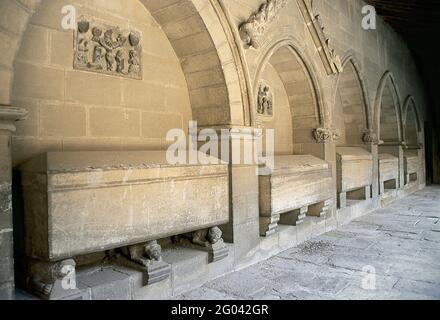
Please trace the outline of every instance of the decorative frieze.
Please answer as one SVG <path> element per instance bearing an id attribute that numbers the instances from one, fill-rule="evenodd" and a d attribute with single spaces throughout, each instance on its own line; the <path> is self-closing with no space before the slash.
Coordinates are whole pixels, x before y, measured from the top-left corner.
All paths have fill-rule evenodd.
<path id="1" fill-rule="evenodd" d="M 266 3 L 262 4 L 257 12 L 254 12 L 248 19 L 248 20 L 240 25 L 239 30 L 240 35 L 246 49 L 252 47 L 257 49 L 261 46 L 260 40 L 269 26 L 278 15 L 280 10 L 287 5 L 287 0 L 267 0 Z"/>
<path id="2" fill-rule="evenodd" d="M 318 14 L 315 15 L 311 6 L 307 4 L 306 0 L 297 0 L 302 14 L 305 20 L 307 26 L 310 32 L 318 53 L 323 63 L 326 70 L 329 75 L 335 74 L 343 72 L 343 66 L 340 57 L 336 53 L 334 49 L 330 48 L 330 39 L 326 36 L 320 15 Z"/>
<path id="3" fill-rule="evenodd" d="M 75 69 L 107 74 L 136 79 L 142 79 L 142 55 L 141 36 L 140 32 L 129 30 L 122 30 L 118 27 L 110 26 L 83 17 L 79 19 L 77 31 L 75 32 L 74 65 Z"/>
<path id="4" fill-rule="evenodd" d="M 258 97 L 257 101 L 258 105 L 257 107 L 257 111 L 260 116 L 269 117 L 273 117 L 274 113 L 274 96 L 272 92 L 272 89 L 266 84 L 262 82 L 259 87 Z"/>

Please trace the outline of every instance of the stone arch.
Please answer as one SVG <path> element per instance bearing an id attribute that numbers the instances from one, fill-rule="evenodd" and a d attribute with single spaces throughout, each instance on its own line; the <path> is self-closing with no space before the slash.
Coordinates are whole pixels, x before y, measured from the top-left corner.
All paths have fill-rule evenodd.
<path id="1" fill-rule="evenodd" d="M 336 83 L 336 87 L 334 99 L 334 107 L 333 119 L 334 127 L 344 129 L 340 131 L 341 138 L 337 141 L 337 145 L 363 145 L 362 137 L 364 133 L 371 130 L 371 118 L 368 105 L 368 96 L 360 65 L 352 53 L 348 53 L 342 60 L 343 72 L 339 74 Z"/>
<path id="2" fill-rule="evenodd" d="M 189 87 L 193 118 L 199 121 L 199 125 L 206 126 L 236 124 L 243 124 L 244 111 L 239 78 L 236 71 L 235 61 L 222 25 L 218 20 L 222 18 L 217 14 L 209 1 L 199 0 L 175 0 L 171 1 L 139 0 L 161 26 L 170 41 L 180 61 Z M 7 71 L 7 85 L 1 88 L 0 95 L 0 105 L 11 105 L 11 94 L 14 74 L 13 68 L 16 55 L 21 45 L 22 40 L 29 21 L 38 9 L 42 2 L 41 0 L 32 1 L 1 1 L 0 10 L 4 17 L 10 16 L 14 18 L 14 23 L 10 23 L 12 30 L 6 30 L 10 49 L 9 55 L 3 55 L 0 62 L 0 66 Z M 57 13 L 62 11 L 56 9 Z"/>
<path id="3" fill-rule="evenodd" d="M 381 143 L 399 143 L 403 141 L 401 104 L 399 91 L 393 74 L 388 70 L 382 77 L 379 84 L 375 102 L 374 114 L 375 130 Z"/>
<path id="4" fill-rule="evenodd" d="M 419 114 L 415 100 L 413 96 L 408 96 L 405 101 L 404 106 L 404 112 L 403 117 L 404 121 L 403 126 L 404 124 L 404 135 L 405 141 L 408 146 L 417 146 L 419 142 L 419 135 L 421 134 L 422 130 Z"/>
<path id="5" fill-rule="evenodd" d="M 254 96 L 257 97 L 260 83 L 263 72 L 270 66 L 276 71 L 283 85 L 288 101 L 290 112 L 292 127 L 292 142 L 295 150 L 298 145 L 312 143 L 316 143 L 312 132 L 317 128 L 325 125 L 325 115 L 317 79 L 313 74 L 311 64 L 307 62 L 293 38 L 286 38 L 266 47 L 269 48 L 262 51 L 263 53 L 258 61 L 257 68 L 253 82 L 253 86 Z M 257 107 L 255 105 L 252 109 L 253 125 L 258 125 Z"/>

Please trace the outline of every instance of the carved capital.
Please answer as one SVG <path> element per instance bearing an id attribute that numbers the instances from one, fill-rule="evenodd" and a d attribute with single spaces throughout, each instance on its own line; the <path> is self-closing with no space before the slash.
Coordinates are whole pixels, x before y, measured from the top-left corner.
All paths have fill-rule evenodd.
<path id="1" fill-rule="evenodd" d="M 370 144 L 377 145 L 379 144 L 379 140 L 378 139 L 377 134 L 372 131 L 369 131 L 365 132 L 362 138 L 363 142 L 366 144 Z"/>
<path id="2" fill-rule="evenodd" d="M 340 134 L 339 130 L 332 128 L 318 128 L 313 131 L 313 132 L 315 140 L 319 143 L 328 143 L 334 141 L 336 141 L 340 139 Z"/>
<path id="3" fill-rule="evenodd" d="M 267 0 L 266 3 L 262 4 L 257 12 L 255 12 L 244 22 L 240 25 L 239 29 L 239 33 L 242 40 L 246 49 L 252 47 L 257 49 L 261 46 L 260 39 L 264 34 L 268 27 L 278 15 L 280 10 L 287 4 L 287 0 Z"/>

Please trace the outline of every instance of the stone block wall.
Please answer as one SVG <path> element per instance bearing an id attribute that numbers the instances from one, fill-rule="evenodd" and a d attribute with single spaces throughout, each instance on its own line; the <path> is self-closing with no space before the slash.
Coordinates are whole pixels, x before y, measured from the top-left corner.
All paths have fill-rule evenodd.
<path id="1" fill-rule="evenodd" d="M 314 0 L 313 12 L 319 14 L 331 47 L 339 55 L 347 73 L 329 75 L 298 5 L 301 0 L 288 0 L 262 35 L 260 48 L 245 49 L 239 35 L 239 26 L 261 7 L 265 0 L 73 0 L 3 0 L 0 4 L 0 44 L 3 54 L 0 60 L 0 104 L 26 108 L 29 114 L 27 120 L 19 124 L 12 140 L 12 156 L 3 159 L 0 153 L 0 167 L 9 160 L 16 166 L 35 155 L 51 150 L 154 150 L 166 148 L 165 133 L 172 128 L 187 129 L 189 119 L 198 120 L 200 125 L 221 128 L 257 126 L 256 118 L 258 83 L 262 79 L 270 83 L 275 95 L 274 119 L 262 123 L 267 128 L 276 128 L 276 154 L 312 154 L 331 163 L 334 181 L 334 204 L 326 218 L 311 219 L 295 229 L 282 228 L 272 239 L 259 238 L 258 179 L 255 166 L 230 166 L 230 224 L 223 227 L 226 240 L 232 243 L 234 268 L 239 268 L 342 225 L 351 219 L 380 206 L 378 191 L 378 148 L 375 144 L 363 145 L 361 131 L 369 129 L 384 140 L 406 139 L 423 143 L 426 100 L 422 83 L 410 52 L 401 38 L 378 17 L 376 30 L 363 30 L 361 26 L 363 1 L 341 0 Z M 62 6 L 74 4 L 80 15 L 86 15 L 122 28 L 139 30 L 142 34 L 143 81 L 76 70 L 73 66 L 73 32 L 61 29 Z M 336 209 L 336 146 L 360 144 L 373 154 L 374 165 L 373 199 L 342 211 Z M 11 285 L 12 237 L 9 200 L 9 185 L 0 178 L 0 256 L 5 263 L 0 266 L 0 289 Z M 342 130 L 340 139 L 317 143 L 312 132 L 318 128 Z M 425 185 L 423 148 L 419 154 L 421 166 L 417 188 Z M 392 151 L 402 158 L 403 149 L 399 146 Z M 411 101 L 415 112 L 406 112 Z M 418 119 L 418 129 L 414 128 L 414 118 Z M 9 164 L 3 171 L 10 172 Z"/>

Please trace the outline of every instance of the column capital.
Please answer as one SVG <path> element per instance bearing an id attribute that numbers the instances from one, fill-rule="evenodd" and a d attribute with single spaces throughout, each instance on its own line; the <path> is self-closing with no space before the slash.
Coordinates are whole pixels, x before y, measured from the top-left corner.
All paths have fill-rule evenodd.
<path id="1" fill-rule="evenodd" d="M 2 105 L 0 105 L 0 130 L 4 130 L 12 132 L 16 132 L 15 122 L 25 120 L 28 113 L 26 109 Z"/>

